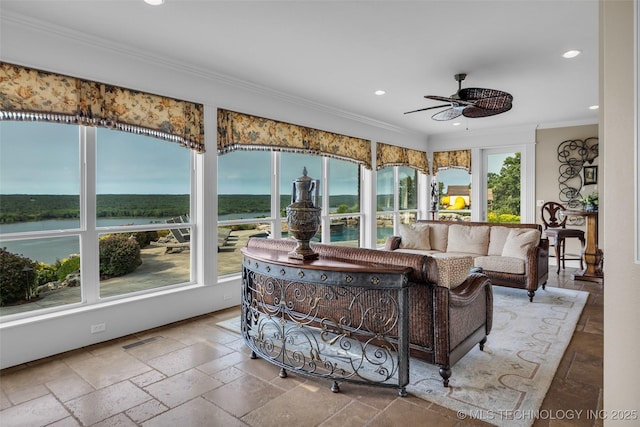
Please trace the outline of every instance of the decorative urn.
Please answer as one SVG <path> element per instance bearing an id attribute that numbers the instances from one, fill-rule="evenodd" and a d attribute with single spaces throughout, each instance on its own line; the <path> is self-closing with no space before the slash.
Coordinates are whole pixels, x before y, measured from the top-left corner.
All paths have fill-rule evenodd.
<path id="1" fill-rule="evenodd" d="M 318 231 L 320 223 L 321 208 L 317 207 L 319 190 L 319 180 L 315 180 L 308 177 L 306 166 L 303 169 L 303 175 L 294 181 L 292 190 L 291 203 L 286 209 L 289 233 L 297 242 L 297 246 L 287 255 L 291 258 L 306 260 L 318 258 L 318 254 L 313 251 L 310 246 L 310 241 Z"/>

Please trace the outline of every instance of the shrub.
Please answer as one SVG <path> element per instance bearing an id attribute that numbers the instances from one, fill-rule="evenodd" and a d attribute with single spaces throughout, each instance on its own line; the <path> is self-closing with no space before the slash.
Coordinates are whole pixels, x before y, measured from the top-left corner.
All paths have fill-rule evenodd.
<path id="1" fill-rule="evenodd" d="M 41 262 L 37 264 L 37 285 L 40 286 L 45 284 L 51 282 L 58 280 L 57 271 L 58 270 L 57 265 L 51 265 Z"/>
<path id="2" fill-rule="evenodd" d="M 100 270 L 101 276 L 112 277 L 121 276 L 133 272 L 142 262 L 140 254 L 140 246 L 135 238 L 129 238 L 120 234 L 108 235 L 100 239 L 99 246 Z"/>
<path id="3" fill-rule="evenodd" d="M 142 232 L 136 232 L 132 234 L 132 237 L 135 238 L 141 248 L 145 248 L 149 245 L 151 241 L 157 241 L 159 238 L 159 233 L 156 231 L 144 231 Z"/>
<path id="4" fill-rule="evenodd" d="M 492 212 L 494 211 L 488 213 L 488 222 L 497 223 L 520 223 L 521 219 L 520 215 L 515 215 L 511 214 Z"/>
<path id="5" fill-rule="evenodd" d="M 80 269 L 80 257 L 76 256 L 72 256 L 61 261 L 59 267 L 57 271 L 57 279 L 60 281 L 64 281 L 68 275 Z"/>
<path id="6" fill-rule="evenodd" d="M 30 259 L 7 251 L 6 248 L 0 248 L 0 306 L 4 306 L 10 304 L 29 298 L 34 294 L 36 286 L 36 270 L 37 264 Z"/>

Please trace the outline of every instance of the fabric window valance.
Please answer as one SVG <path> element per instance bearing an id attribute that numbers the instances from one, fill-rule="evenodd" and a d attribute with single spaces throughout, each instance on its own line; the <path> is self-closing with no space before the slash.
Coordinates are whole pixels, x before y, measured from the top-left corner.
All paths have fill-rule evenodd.
<path id="1" fill-rule="evenodd" d="M 220 155 L 237 150 L 273 150 L 297 152 L 319 155 L 355 162 L 371 170 L 371 142 L 366 140 L 260 117 L 219 109 L 217 114 L 218 124 L 218 133 L 217 148 Z"/>
<path id="2" fill-rule="evenodd" d="M 60 122 L 112 128 L 127 132 L 142 134 L 178 143 L 199 152 L 205 152 L 204 135 L 204 110 L 203 105 L 132 90 L 110 85 L 0 62 L 0 120 L 32 120 L 52 122 Z"/>
<path id="3" fill-rule="evenodd" d="M 429 174 L 429 166 L 426 153 L 421 151 L 377 142 L 376 145 L 376 169 L 381 169 L 388 166 L 406 166 L 411 167 L 425 174 Z"/>
<path id="4" fill-rule="evenodd" d="M 454 168 L 459 168 L 464 169 L 471 173 L 471 150 L 456 150 L 458 151 L 434 152 L 433 162 L 436 169 L 434 173 L 441 169 Z"/>

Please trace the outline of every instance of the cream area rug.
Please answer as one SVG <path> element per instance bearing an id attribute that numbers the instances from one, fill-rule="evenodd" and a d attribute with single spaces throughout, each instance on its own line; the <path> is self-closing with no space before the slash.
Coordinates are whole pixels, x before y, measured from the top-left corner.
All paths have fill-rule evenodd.
<path id="1" fill-rule="evenodd" d="M 533 302 L 529 302 L 525 290 L 494 286 L 494 312 L 493 327 L 483 351 L 476 346 L 452 367 L 452 374 L 449 388 L 444 388 L 437 367 L 414 358 L 410 359 L 410 382 L 406 389 L 408 393 L 458 412 L 458 419 L 476 418 L 498 426 L 530 426 L 539 415 L 539 409 L 574 331 L 588 296 L 588 292 L 549 287 L 537 291 Z M 235 332 L 240 333 L 240 317 L 217 324 Z"/>

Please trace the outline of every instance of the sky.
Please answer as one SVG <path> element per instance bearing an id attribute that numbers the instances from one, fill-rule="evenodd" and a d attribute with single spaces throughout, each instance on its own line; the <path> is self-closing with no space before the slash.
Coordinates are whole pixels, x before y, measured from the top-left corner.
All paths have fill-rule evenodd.
<path id="1" fill-rule="evenodd" d="M 79 194 L 80 170 L 79 127 L 70 125 L 33 122 L 0 121 L 0 194 Z M 177 144 L 139 135 L 97 127 L 97 190 L 98 194 L 186 194 L 190 193 L 189 176 L 189 150 Z"/>
<path id="2" fill-rule="evenodd" d="M 36 122 L 0 121 L 0 194 L 79 194 L 79 131 L 77 126 Z M 189 183 L 189 150 L 177 144 L 158 140 L 153 138 L 98 127 L 97 166 L 97 194 L 188 194 L 190 190 Z M 218 194 L 270 194 L 270 157 L 268 152 L 252 151 L 239 151 L 220 156 L 218 160 L 218 175 L 225 178 L 218 180 Z M 301 176 L 303 167 L 307 168 L 309 177 L 316 179 L 321 178 L 321 158 L 317 156 L 306 156 L 301 154 L 283 153 L 281 157 L 282 173 L 280 191 L 284 194 L 290 194 L 293 180 Z M 331 194 L 357 194 L 357 167 L 354 163 L 331 159 L 330 164 Z M 452 184 L 468 184 L 471 178 L 466 171 L 450 170 L 440 176 Z M 498 173 L 506 155 L 490 156 L 489 169 Z"/>

